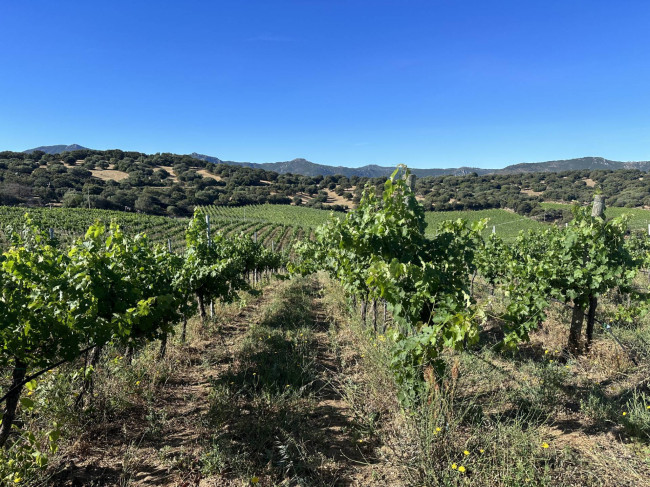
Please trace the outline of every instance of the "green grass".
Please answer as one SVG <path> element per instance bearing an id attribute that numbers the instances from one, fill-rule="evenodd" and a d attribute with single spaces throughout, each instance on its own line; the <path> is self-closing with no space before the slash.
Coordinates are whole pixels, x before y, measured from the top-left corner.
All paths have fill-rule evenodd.
<path id="1" fill-rule="evenodd" d="M 319 479 L 320 456 L 314 446 L 319 441 L 314 435 L 319 433 L 309 421 L 315 413 L 314 397 L 317 392 L 316 356 L 318 351 L 312 300 L 317 291 L 312 278 L 298 278 L 276 285 L 277 294 L 263 308 L 259 321 L 253 322 L 235 349 L 237 361 L 217 379 L 211 380 L 210 409 L 206 421 L 213 440 L 209 450 L 203 457 L 203 470 L 205 475 L 215 475 L 228 468 L 244 480 L 257 475 L 275 481 L 274 485 L 325 485 Z"/>

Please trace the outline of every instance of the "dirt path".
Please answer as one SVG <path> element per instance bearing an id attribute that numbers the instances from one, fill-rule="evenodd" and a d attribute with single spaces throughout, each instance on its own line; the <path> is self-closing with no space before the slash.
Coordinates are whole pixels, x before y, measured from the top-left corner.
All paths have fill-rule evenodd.
<path id="1" fill-rule="evenodd" d="M 344 384 L 345 379 L 342 375 L 340 360 L 333 351 L 329 332 L 333 324 L 328 321 L 322 297 L 315 296 L 312 300 L 317 355 L 316 356 L 316 367 L 318 371 L 319 392 L 309 421 L 310 426 L 321 433 L 322 442 L 317 446 L 332 463 L 329 477 L 332 481 L 332 485 L 367 485 L 373 482 L 374 465 L 378 462 L 374 454 L 375 445 L 363 433 L 363 428 L 358 422 L 354 411 L 345 396 L 345 389 L 350 384 Z M 323 290 L 319 287 L 319 293 Z"/>
<path id="2" fill-rule="evenodd" d="M 260 485 L 296 485 L 300 480 L 309 485 L 388 485 L 377 481 L 376 460 L 373 453 L 376 447 L 364 432 L 345 397 L 344 380 L 339 369 L 340 361 L 332 347 L 330 329 L 317 281 L 311 278 L 299 285 L 274 282 L 240 311 L 234 310 L 218 322 L 217 329 L 198 334 L 189 344 L 170 347 L 166 364 L 147 364 L 169 372 L 156 385 L 152 385 L 115 416 L 88 426 L 75 444 L 65 448 L 55 474 L 46 485 L 184 486 L 245 485 L 258 478 Z"/>
<path id="3" fill-rule="evenodd" d="M 264 294 L 232 317 L 220 336 L 196 339 L 186 346 L 171 347 L 165 360 L 169 363 L 171 374 L 163 383 L 152 387 L 150 401 L 147 395 L 111 421 L 98 423 L 86 429 L 84 433 L 62 458 L 56 472 L 46 485 L 84 486 L 89 485 L 117 485 L 121 486 L 156 485 L 188 486 L 197 484 L 201 477 L 197 467 L 204 444 L 206 431 L 203 419 L 209 408 L 208 399 L 211 381 L 235 359 L 229 355 L 230 348 L 246 331 L 248 323 L 269 298 Z"/>
<path id="4" fill-rule="evenodd" d="M 225 457 L 219 474 L 202 485 L 241 485 L 249 479 L 258 479 L 260 485 L 321 485 L 326 486 L 367 485 L 374 471 L 373 445 L 364 436 L 345 397 L 340 375 L 338 359 L 331 346 L 330 323 L 326 321 L 318 282 L 312 278 L 279 285 L 245 336 L 233 341 L 231 352 L 234 359 L 216 382 L 216 390 L 228 389 L 218 401 L 217 418 L 210 426 L 221 432 L 214 448 Z"/>

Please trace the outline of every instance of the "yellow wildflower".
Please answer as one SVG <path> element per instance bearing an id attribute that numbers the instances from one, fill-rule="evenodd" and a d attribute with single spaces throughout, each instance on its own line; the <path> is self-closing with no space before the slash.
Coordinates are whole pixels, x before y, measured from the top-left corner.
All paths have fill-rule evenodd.
<path id="1" fill-rule="evenodd" d="M 456 463 L 453 463 L 451 467 L 452 469 L 456 470 L 458 468 Z"/>
<path id="2" fill-rule="evenodd" d="M 259 482 L 259 478 L 257 476 L 253 476 L 251 479 L 251 483 L 253 484 L 257 484 Z"/>
<path id="3" fill-rule="evenodd" d="M 480 449 L 479 451 L 480 453 L 484 453 L 484 449 Z"/>
<path id="4" fill-rule="evenodd" d="M 467 455 L 466 456 L 470 454 L 471 453 L 467 450 L 466 449 L 463 453 L 465 454 L 463 455 Z"/>
<path id="5" fill-rule="evenodd" d="M 458 471 L 462 473 L 463 472 L 465 472 L 465 467 L 461 465 L 461 466 L 458 467 Z"/>
<path id="6" fill-rule="evenodd" d="M 541 446 L 541 447 L 546 449 L 549 448 L 549 444 L 545 442 L 543 442 Z"/>
<path id="7" fill-rule="evenodd" d="M 622 415 L 625 416 L 627 415 L 627 412 L 623 412 Z"/>

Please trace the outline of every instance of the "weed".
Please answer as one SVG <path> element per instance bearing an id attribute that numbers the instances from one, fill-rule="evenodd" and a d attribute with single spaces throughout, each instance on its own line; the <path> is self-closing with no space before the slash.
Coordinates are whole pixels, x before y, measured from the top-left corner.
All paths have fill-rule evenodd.
<path id="1" fill-rule="evenodd" d="M 167 420 L 167 414 L 164 410 L 162 411 L 158 410 L 154 405 L 150 404 L 148 406 L 148 411 L 145 417 L 146 423 L 145 435 L 150 439 L 154 439 L 159 436 L 162 432 L 164 428 L 165 424 Z"/>
<path id="2" fill-rule="evenodd" d="M 122 467 L 119 482 L 119 487 L 127 487 L 131 485 L 133 478 L 137 472 L 137 448 L 133 445 L 129 445 L 123 455 L 122 460 Z"/>
<path id="3" fill-rule="evenodd" d="M 620 415 L 623 421 L 623 424 L 628 434 L 642 439 L 646 441 L 650 440 L 650 397 L 646 394 L 639 392 L 635 389 Z"/>

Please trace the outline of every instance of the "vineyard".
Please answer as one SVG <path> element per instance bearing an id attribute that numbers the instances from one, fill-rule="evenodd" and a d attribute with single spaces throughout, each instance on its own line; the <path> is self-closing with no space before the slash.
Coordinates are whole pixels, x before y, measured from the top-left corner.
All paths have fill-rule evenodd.
<path id="1" fill-rule="evenodd" d="M 619 217 L 626 215 L 628 219 L 627 223 L 630 230 L 634 230 L 643 231 L 647 233 L 650 222 L 650 210 L 637 208 L 632 208 L 610 207 L 607 212 L 609 218 Z M 570 210 L 572 205 L 559 203 L 541 203 L 542 208 L 553 209 Z"/>
<path id="2" fill-rule="evenodd" d="M 9 240 L 5 229 L 12 227 L 16 228 L 22 225 L 25 213 L 29 213 L 30 217 L 36 226 L 52 232 L 60 241 L 68 243 L 86 232 L 87 228 L 96 221 L 106 225 L 115 222 L 127 234 L 145 233 L 152 241 L 167 245 L 170 240 L 173 251 L 181 251 L 185 246 L 185 230 L 189 220 L 182 218 L 175 218 L 117 211 L 68 208 L 34 208 L 0 207 L 0 226 L 2 239 L 6 244 Z M 276 205 L 260 205 L 234 208 L 218 207 L 204 207 L 200 210 L 209 217 L 214 230 L 229 235 L 255 235 L 265 246 L 290 249 L 293 242 L 300 238 L 308 237 L 317 225 L 327 220 L 329 211 Z"/>
<path id="3" fill-rule="evenodd" d="M 166 245 L 170 239 L 173 251 L 180 251 L 185 247 L 184 232 L 189 220 L 185 218 L 174 218 L 119 211 L 70 208 L 27 208 L 0 206 L 0 242 L 8 243 L 7 228 L 22 226 L 25 213 L 29 214 L 35 225 L 46 230 L 52 229 L 53 233 L 60 241 L 68 243 L 85 233 L 86 229 L 96 221 L 107 225 L 115 221 L 127 234 L 146 233 L 153 241 Z M 215 206 L 199 207 L 203 213 L 209 216 L 214 229 L 228 235 L 244 234 L 253 235 L 257 232 L 259 238 L 266 246 L 289 249 L 299 239 L 312 236 L 315 229 L 326 222 L 332 214 L 341 219 L 344 214 L 303 207 L 264 204 L 238 207 L 219 207 Z M 504 210 L 478 210 L 470 211 L 426 212 L 427 233 L 433 232 L 439 223 L 448 220 L 464 219 L 471 222 L 488 219 L 482 235 L 487 236 L 495 226 L 495 232 L 507 239 L 514 239 L 520 231 L 543 228 L 543 224 L 535 220 L 517 215 Z M 616 208 L 611 211 L 621 210 Z"/>
<path id="4" fill-rule="evenodd" d="M 426 213 L 414 195 L 414 180 L 404 168 L 398 168 L 379 193 L 368 186 L 355 210 L 343 214 L 290 206 L 199 207 L 191 220 L 95 210 L 33 209 L 1 208 L 3 236 L 0 355 L 3 413 L 0 428 L 0 478 L 8 485 L 149 485 L 576 485 L 647 486 L 650 475 L 650 299 L 647 272 L 650 267 L 650 237 L 629 232 L 633 218 L 604 209 L 604 197 L 596 194 L 592 208 L 575 208 L 567 225 L 548 225 L 502 210 Z"/>
<path id="5" fill-rule="evenodd" d="M 425 213 L 425 220 L 427 224 L 426 234 L 434 234 L 437 226 L 444 221 L 461 219 L 471 222 L 486 220 L 485 228 L 481 232 L 484 237 L 494 232 L 508 240 L 516 238 L 520 231 L 539 230 L 544 228 L 543 224 L 533 219 L 521 216 L 505 210 L 497 209 L 489 210 L 462 211 L 428 212 Z"/>

